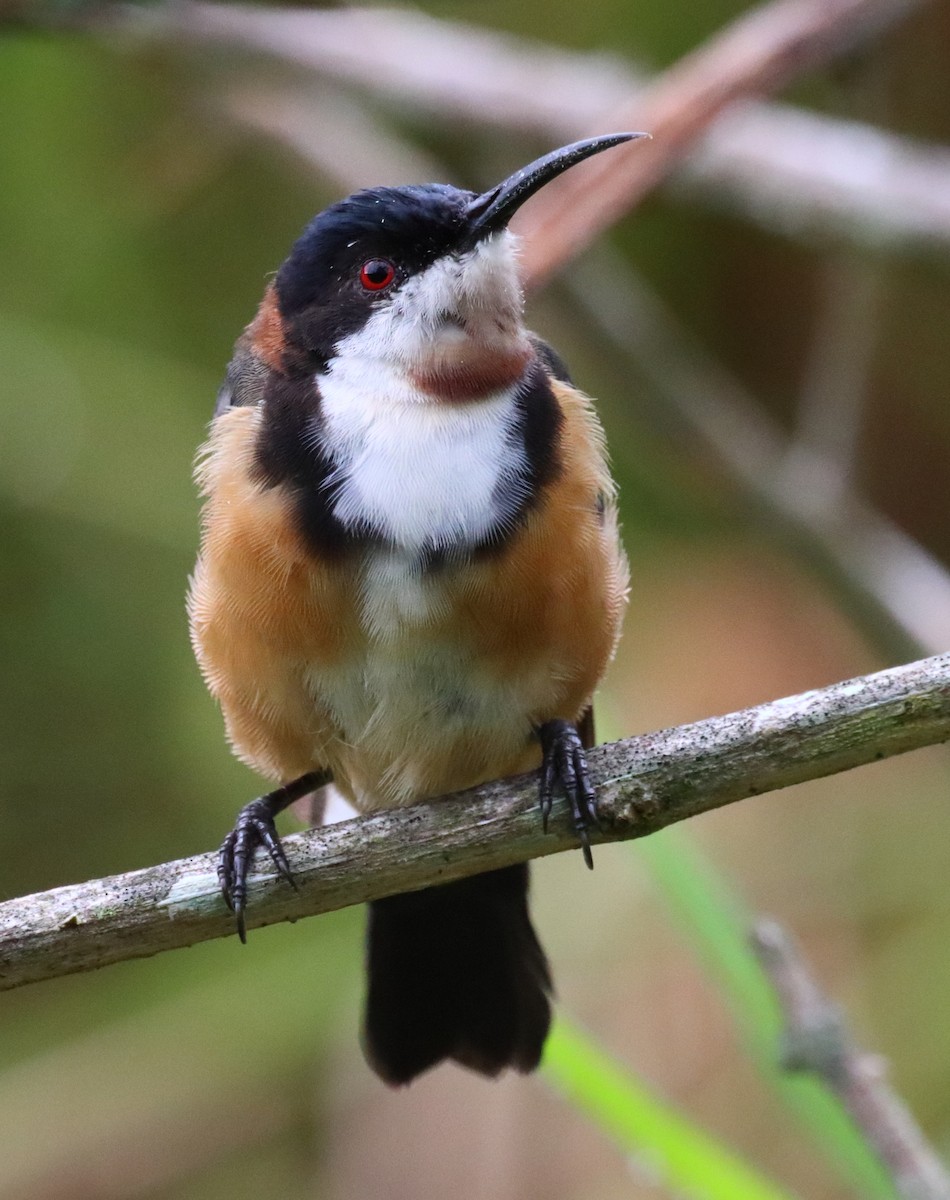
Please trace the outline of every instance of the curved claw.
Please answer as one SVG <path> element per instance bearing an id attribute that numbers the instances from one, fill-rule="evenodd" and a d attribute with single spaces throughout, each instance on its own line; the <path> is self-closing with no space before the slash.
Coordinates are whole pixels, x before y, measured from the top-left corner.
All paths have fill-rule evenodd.
<path id="1" fill-rule="evenodd" d="M 229 909 L 233 912 L 232 891 L 234 881 L 233 862 L 234 843 L 236 838 L 236 830 L 231 830 L 219 849 L 217 864 L 217 877 L 220 890 L 225 903 Z"/>
<path id="2" fill-rule="evenodd" d="M 546 833 L 556 785 L 560 784 L 570 803 L 574 827 L 580 841 L 585 862 L 589 869 L 594 869 L 589 834 L 590 826 L 599 827 L 595 793 L 590 777 L 583 744 L 577 728 L 569 722 L 559 719 L 546 722 L 538 730 L 543 752 L 539 794 L 543 828 Z"/>
<path id="3" fill-rule="evenodd" d="M 227 906 L 235 914 L 238 934 L 242 942 L 246 941 L 245 910 L 247 898 L 247 878 L 257 845 L 265 846 L 279 876 L 297 889 L 297 884 L 292 873 L 275 826 L 275 816 L 294 801 L 330 782 L 333 776 L 329 770 L 322 769 L 309 772 L 248 804 L 240 810 L 234 827 L 224 840 L 218 855 L 217 876 L 222 895 Z"/>
<path id="4" fill-rule="evenodd" d="M 245 912 L 247 899 L 247 881 L 256 848 L 260 845 L 267 850 L 279 876 L 296 888 L 296 884 L 276 829 L 274 806 L 270 796 L 264 796 L 253 801 L 240 810 L 234 827 L 226 837 L 219 851 L 217 873 L 219 884 L 225 903 L 235 915 L 238 935 L 243 944 L 246 940 Z"/>

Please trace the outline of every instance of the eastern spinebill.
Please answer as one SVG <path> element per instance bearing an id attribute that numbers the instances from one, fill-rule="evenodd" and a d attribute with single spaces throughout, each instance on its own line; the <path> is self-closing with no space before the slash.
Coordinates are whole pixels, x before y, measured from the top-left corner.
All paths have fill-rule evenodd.
<path id="1" fill-rule="evenodd" d="M 617 645 L 628 580 L 602 431 L 590 400 L 573 385 L 559 357 L 525 327 L 511 216 L 533 193 L 578 161 L 639 136 L 622 132 L 577 142 L 537 160 L 482 195 L 441 184 L 364 189 L 314 217 L 268 287 L 256 316 L 237 342 L 197 474 L 204 495 L 203 536 L 188 603 L 194 649 L 237 756 L 279 786 L 242 809 L 219 854 L 221 888 L 244 936 L 248 868 L 258 847 L 266 849 L 282 877 L 293 879 L 273 821 L 282 808 L 331 781 L 360 813 L 406 805 L 540 766 L 540 807 L 546 827 L 555 792 L 565 792 L 588 864 L 596 807 L 584 751 L 590 744 L 592 695 Z M 445 1058 L 492 1077 L 509 1066 L 526 1073 L 538 1066 L 550 1021 L 551 975 L 528 915 L 526 864 L 370 904 L 364 1045 L 370 1064 L 388 1084 L 402 1085 Z"/>

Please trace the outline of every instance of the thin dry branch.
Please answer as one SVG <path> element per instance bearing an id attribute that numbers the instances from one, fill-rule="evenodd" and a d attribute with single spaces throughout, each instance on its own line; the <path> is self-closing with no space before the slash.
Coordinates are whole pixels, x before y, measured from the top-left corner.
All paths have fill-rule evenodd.
<path id="1" fill-rule="evenodd" d="M 611 55 L 571 53 L 556 47 L 410 11 L 364 8 L 313 11 L 184 3 L 165 13 L 185 40 L 237 47 L 303 67 L 340 83 L 362 87 L 396 105 L 454 121 L 495 125 L 564 141 L 588 129 L 603 130 L 618 110 L 635 108 L 651 80 Z M 732 209 L 772 230 L 799 236 L 823 235 L 858 244 L 907 249 L 950 248 L 950 150 L 919 143 L 857 121 L 836 120 L 783 105 L 746 100 L 726 108 L 680 162 L 674 179 L 678 190 L 720 207 Z"/>
<path id="2" fill-rule="evenodd" d="M 309 9 L 185 2 L 161 9 L 158 33 L 166 26 L 185 43 L 247 50 L 342 83 L 360 86 L 393 105 L 439 115 L 454 121 L 486 123 L 537 134 L 569 137 L 629 96 L 644 83 L 614 56 L 570 54 L 559 48 L 506 35 L 477 26 L 446 21 L 406 9 L 361 7 Z M 136 11 L 124 9 L 123 25 L 139 19 Z"/>
<path id="3" fill-rule="evenodd" d="M 779 104 L 750 103 L 728 110 L 704 138 L 673 180 L 677 191 L 751 220 L 768 230 L 788 236 L 845 243 L 861 249 L 946 254 L 950 248 L 950 151 L 945 147 L 911 140 L 860 121 L 827 118 Z"/>
<path id="4" fill-rule="evenodd" d="M 603 828 L 594 842 L 631 839 L 741 799 L 847 769 L 950 738 L 950 653 L 739 712 L 603 746 L 590 754 Z M 300 889 L 296 892 L 268 871 L 251 879 L 249 927 L 309 916 L 395 893 L 412 890 L 571 848 L 575 843 L 564 812 L 555 813 L 549 835 L 541 833 L 535 775 L 485 785 L 448 798 L 288 837 L 284 842 Z M 214 855 L 205 855 L 10 901 L 0 905 L 0 990 L 232 934 L 234 924 L 218 893 Z"/>
<path id="5" fill-rule="evenodd" d="M 784 474 L 792 486 L 801 482 L 812 497 L 815 509 L 828 514 L 854 493 L 859 472 L 861 440 L 871 383 L 871 374 L 880 330 L 885 278 L 877 261 L 849 250 L 831 255 L 823 265 L 820 298 L 805 363 L 804 376 L 797 407 L 795 429 L 787 451 Z M 803 461 L 805 476 L 799 477 L 799 461 Z M 813 469 L 816 462 L 824 468 L 818 473 Z"/>
<path id="6" fill-rule="evenodd" d="M 649 378 L 665 402 L 656 424 L 667 427 L 672 422 L 723 467 L 744 492 L 822 573 L 891 658 L 941 652 L 950 642 L 950 572 L 921 545 L 855 493 L 842 492 L 829 504 L 828 491 L 816 482 L 835 470 L 815 449 L 799 444 L 791 461 L 788 438 L 758 402 L 682 325 L 636 273 L 623 267 L 613 255 L 607 262 L 595 249 L 571 271 L 568 283 L 571 293 L 604 335 Z M 602 282 L 609 277 L 614 285 L 608 292 Z"/>
<path id="7" fill-rule="evenodd" d="M 603 128 L 646 128 L 655 139 L 635 148 L 626 147 L 585 164 L 548 186 L 524 220 L 531 233 L 524 261 L 529 280 L 537 285 L 571 258 L 600 231 L 610 226 L 674 169 L 692 146 L 722 111 L 736 101 L 777 91 L 792 80 L 847 51 L 910 9 L 909 0 L 776 0 L 740 17 L 665 73 L 646 91 L 605 120 Z"/>
<path id="8" fill-rule="evenodd" d="M 375 115 L 364 102 L 328 85 L 315 98 L 310 88 L 306 96 L 291 87 L 242 83 L 214 99 L 227 118 L 243 128 L 260 131 L 294 152 L 320 175 L 346 191 L 387 184 L 391 185 L 445 177 L 447 171 L 418 146 L 400 138 Z"/>
<path id="9" fill-rule="evenodd" d="M 608 116 L 641 95 L 650 78 L 607 54 L 579 53 L 461 23 L 448 22 L 409 10 L 361 8 L 301 9 L 196 3 L 131 8 L 89 0 L 63 8 L 41 0 L 16 0 L 0 7 L 0 24 L 51 25 L 178 38 L 184 46 L 228 47 L 297 66 L 332 80 L 362 88 L 396 106 L 449 120 L 493 125 L 566 142 L 588 128 L 602 131 Z M 832 238 L 857 245 L 909 251 L 950 249 L 950 150 L 902 137 L 861 122 L 835 119 L 777 104 L 746 100 L 725 109 L 677 167 L 674 179 L 677 192 L 736 212 L 770 230 L 793 236 Z M 242 80 L 247 78 L 247 62 L 240 61 Z"/>
<path id="10" fill-rule="evenodd" d="M 791 938 L 778 923 L 765 919 L 756 925 L 751 940 L 758 959 L 773 983 L 785 1021 L 783 1062 L 788 1070 L 814 1072 L 836 1094 L 890 1174 L 901 1200 L 950 1200 L 950 1177 L 932 1148 L 927 1144 L 911 1113 L 886 1081 L 882 1060 L 860 1050 L 849 1033 L 841 1010 L 823 993 Z"/>

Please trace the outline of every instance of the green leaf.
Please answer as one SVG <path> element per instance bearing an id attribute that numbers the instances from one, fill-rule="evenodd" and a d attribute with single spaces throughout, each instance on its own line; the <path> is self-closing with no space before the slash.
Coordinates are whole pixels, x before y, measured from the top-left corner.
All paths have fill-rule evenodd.
<path id="1" fill-rule="evenodd" d="M 669 829 L 634 843 L 675 915 L 717 984 L 762 1075 L 808 1129 L 825 1154 L 863 1200 L 895 1200 L 894 1185 L 836 1098 L 816 1079 L 783 1071 L 779 1062 L 782 1020 L 772 989 L 749 948 L 747 938 L 752 922 L 733 891 L 683 831 Z"/>
<path id="2" fill-rule="evenodd" d="M 647 1175 L 658 1180 L 664 1187 L 689 1200 L 789 1200 L 789 1195 L 654 1095 L 638 1079 L 561 1017 L 557 1020 L 546 1045 L 542 1071 L 576 1108 L 586 1114 L 629 1154 Z"/>

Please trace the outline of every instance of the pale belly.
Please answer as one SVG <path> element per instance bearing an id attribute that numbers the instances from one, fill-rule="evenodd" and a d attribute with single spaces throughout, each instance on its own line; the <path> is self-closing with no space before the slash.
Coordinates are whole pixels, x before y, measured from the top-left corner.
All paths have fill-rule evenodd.
<path id="1" fill-rule="evenodd" d="M 315 668 L 309 674 L 308 687 L 316 702 L 327 710 L 343 736 L 329 754 L 343 790 L 363 811 L 406 804 L 535 765 L 539 752 L 533 736 L 534 713 L 544 688 L 543 672 L 499 674 L 479 659 L 477 647 L 467 642 L 463 630 L 454 628 L 449 598 L 452 566 L 422 575 L 411 560 L 394 551 L 376 552 L 366 563 L 358 604 L 364 639 L 362 653 L 333 669 Z"/>

